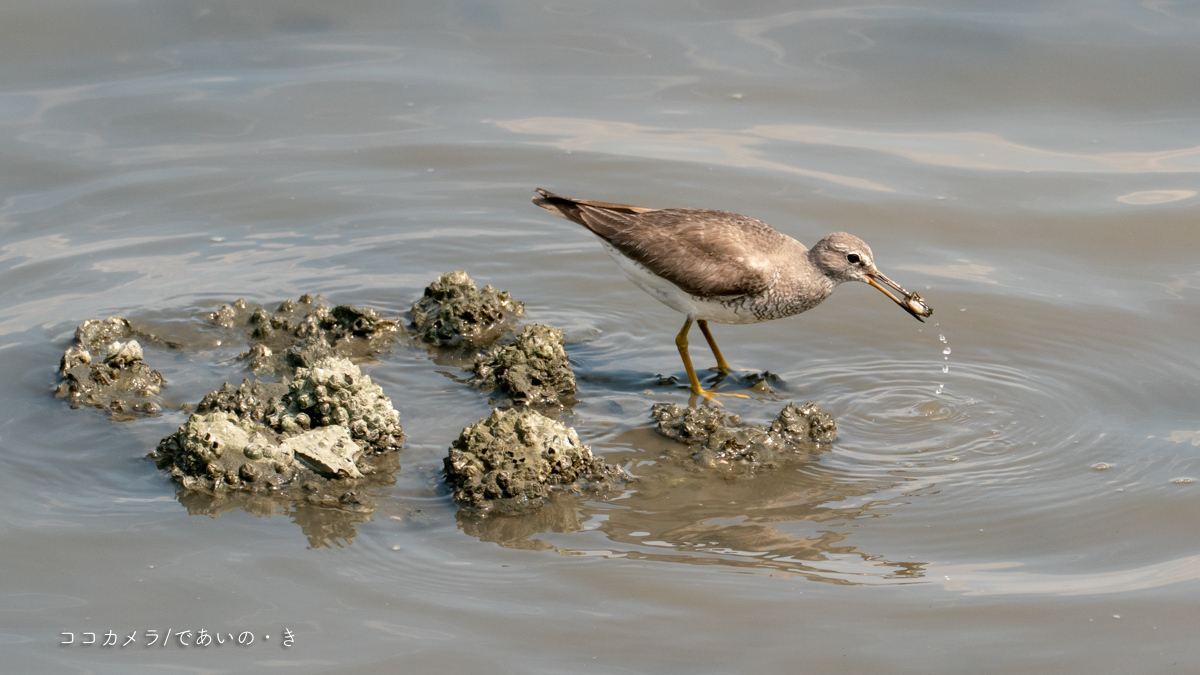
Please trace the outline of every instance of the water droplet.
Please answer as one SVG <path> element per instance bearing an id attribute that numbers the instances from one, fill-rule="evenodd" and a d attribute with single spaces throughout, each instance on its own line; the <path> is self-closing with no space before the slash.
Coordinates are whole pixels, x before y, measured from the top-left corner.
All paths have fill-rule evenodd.
<path id="1" fill-rule="evenodd" d="M 942 370 L 943 373 L 948 373 L 949 369 L 949 366 L 947 365 L 943 365 Z"/>
<path id="2" fill-rule="evenodd" d="M 1113 468 L 1111 464 L 1103 462 L 1099 462 L 1091 466 L 1092 469 L 1098 471 L 1104 471 Z"/>
<path id="3" fill-rule="evenodd" d="M 1122 616 L 1118 614 L 1115 614 L 1111 616 L 1115 619 L 1120 619 L 1121 617 Z"/>
<path id="4" fill-rule="evenodd" d="M 951 348 L 947 346 L 943 351 L 942 354 L 947 355 L 951 354 Z"/>
<path id="5" fill-rule="evenodd" d="M 734 93 L 730 95 L 730 98 L 734 100 L 739 100 L 743 99 L 744 95 L 741 93 Z"/>
<path id="6" fill-rule="evenodd" d="M 1190 484 L 1195 482 L 1195 479 L 1190 477 L 1179 477 L 1171 480 L 1172 483 L 1177 484 Z"/>
<path id="7" fill-rule="evenodd" d="M 221 236 L 214 236 L 209 240 L 215 243 L 220 243 L 225 241 L 225 237 Z"/>
<path id="8" fill-rule="evenodd" d="M 944 385 L 940 384 L 939 384 L 937 389 L 934 391 L 935 395 L 939 395 L 943 393 L 944 389 Z"/>
<path id="9" fill-rule="evenodd" d="M 940 341 L 944 343 L 948 341 L 947 340 L 944 334 L 939 334 L 939 337 Z"/>

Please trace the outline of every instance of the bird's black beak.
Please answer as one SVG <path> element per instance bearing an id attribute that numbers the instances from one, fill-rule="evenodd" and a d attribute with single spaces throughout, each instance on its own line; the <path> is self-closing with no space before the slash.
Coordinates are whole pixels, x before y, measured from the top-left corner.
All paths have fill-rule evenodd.
<path id="1" fill-rule="evenodd" d="M 882 292 L 919 321 L 924 322 L 924 317 L 930 317 L 933 311 L 917 293 L 911 293 L 900 286 L 878 271 L 866 275 L 868 283 Z M 900 293 L 903 299 L 897 297 L 881 284 L 880 281 Z"/>

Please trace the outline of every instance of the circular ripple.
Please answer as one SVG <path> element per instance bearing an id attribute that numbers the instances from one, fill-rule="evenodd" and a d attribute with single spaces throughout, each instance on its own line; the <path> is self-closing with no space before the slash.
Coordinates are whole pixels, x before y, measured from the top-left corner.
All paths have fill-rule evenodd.
<path id="1" fill-rule="evenodd" d="M 953 463 L 955 472 L 971 471 L 974 482 L 1009 479 L 1038 468 L 1032 459 L 1090 433 L 1097 427 L 1098 415 L 1071 391 L 1069 382 L 999 363 L 954 363 L 947 374 L 928 361 L 875 360 L 850 364 L 833 364 L 804 372 L 805 387 L 821 393 L 822 408 L 834 415 L 839 425 L 838 455 L 856 461 L 852 469 L 857 474 L 874 471 L 889 473 L 901 469 L 944 472 Z"/>

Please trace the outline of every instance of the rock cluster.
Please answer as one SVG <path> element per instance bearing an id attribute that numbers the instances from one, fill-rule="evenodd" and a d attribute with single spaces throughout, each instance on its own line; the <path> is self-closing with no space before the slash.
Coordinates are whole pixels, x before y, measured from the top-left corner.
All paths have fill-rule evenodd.
<path id="1" fill-rule="evenodd" d="M 88 405 L 108 410 L 114 417 L 125 418 L 156 414 L 161 410 L 157 399 L 165 382 L 162 374 L 144 363 L 142 346 L 133 338 L 135 333 L 126 318 L 115 316 L 103 320 L 91 319 L 83 322 L 76 330 L 74 344 L 66 349 L 60 361 L 59 371 L 62 381 L 56 386 L 56 396 L 68 400 L 73 406 Z"/>
<path id="2" fill-rule="evenodd" d="M 475 509 L 511 512 L 539 506 L 555 491 L 576 491 L 611 488 L 628 478 L 624 471 L 592 455 L 591 449 L 580 442 L 574 430 L 533 410 L 525 409 L 493 410 L 489 417 L 467 427 L 453 443 L 444 462 L 446 479 L 455 500 L 461 505 Z"/>
<path id="3" fill-rule="evenodd" d="M 368 513 L 375 507 L 362 488 L 399 470 L 395 455 L 405 438 L 398 414 L 383 391 L 349 359 L 370 356 L 389 347 L 402 326 L 372 310 L 327 305 L 318 297 L 306 295 L 270 310 L 239 300 L 212 311 L 203 330 L 217 346 L 240 334 L 250 346 L 240 357 L 255 372 L 280 376 L 280 383 L 246 379 L 236 387 L 228 383 L 207 395 L 179 429 L 160 441 L 150 456 L 183 488 L 191 510 L 208 514 L 238 507 L 269 514 L 282 497 L 321 511 Z M 501 408 L 466 428 L 451 445 L 442 465 L 454 500 L 464 508 L 459 519 L 491 537 L 522 519 L 490 517 L 495 514 L 540 512 L 525 525 L 565 532 L 580 528 L 573 495 L 618 489 L 632 478 L 593 454 L 572 429 L 534 409 L 571 406 L 577 386 L 559 329 L 535 323 L 497 343 L 524 312 L 524 305 L 489 285 L 481 289 L 461 270 L 440 276 L 411 308 L 411 328 L 416 339 L 441 348 L 430 352 L 459 366 L 471 362 L 471 385 L 490 393 Z M 657 404 L 652 408 L 660 433 L 687 446 L 688 465 L 746 472 L 816 451 L 836 438 L 836 424 L 811 401 L 803 406 L 789 403 L 769 425 L 748 424 L 718 408 Z M 156 413 L 164 378 L 145 364 L 139 337 L 153 346 L 183 348 L 148 331 L 137 333 L 123 317 L 84 321 L 61 360 L 57 394 L 73 403 L 107 408 L 116 416 Z M 351 539 L 355 520 L 313 519 L 314 540 Z M 779 377 L 765 372 L 748 378 L 756 390 L 769 394 Z"/>
<path id="4" fill-rule="evenodd" d="M 508 292 L 498 291 L 489 285 L 480 290 L 464 271 L 454 271 L 444 274 L 426 288 L 423 297 L 414 304 L 411 311 L 412 331 L 422 341 L 436 346 L 478 348 L 491 343 L 501 335 L 511 322 L 524 313 L 524 304 L 514 300 Z"/>
<path id="5" fill-rule="evenodd" d="M 484 353 L 476 357 L 471 384 L 481 389 L 493 392 L 496 398 L 522 406 L 559 406 L 576 392 L 576 382 L 564 346 L 563 336 L 560 330 L 549 326 L 535 324 L 529 326 L 509 344 L 493 346 Z"/>
<path id="6" fill-rule="evenodd" d="M 706 407 L 683 407 L 673 404 L 655 404 L 651 413 L 658 422 L 658 431 L 663 435 L 694 447 L 690 457 L 700 466 L 751 472 L 760 467 L 773 464 L 785 454 L 816 452 L 820 445 L 832 443 L 836 436 L 836 425 L 830 416 L 822 413 L 815 402 L 808 402 L 803 407 L 789 402 L 769 427 L 745 423 L 737 415 L 730 415 L 719 409 Z"/>
<path id="7" fill-rule="evenodd" d="M 361 461 L 366 454 L 396 451 L 404 439 L 398 416 L 384 392 L 347 359 L 333 356 L 296 369 L 295 379 L 287 384 L 244 381 L 237 389 L 228 384 L 206 396 L 181 429 L 161 441 L 150 456 L 184 488 L 218 490 L 229 487 L 256 490 L 272 490 L 294 481 L 316 478 L 358 478 L 371 469 Z"/>
<path id="8" fill-rule="evenodd" d="M 209 315 L 209 322 L 225 328 L 243 328 L 250 347 L 240 356 L 254 373 L 289 375 L 294 369 L 310 365 L 321 359 L 334 356 L 357 357 L 367 356 L 387 348 L 398 332 L 399 327 L 396 321 L 384 319 L 377 311 L 345 305 L 331 307 L 318 297 L 305 294 L 295 301 L 287 299 L 273 311 L 260 307 L 255 308 L 242 299 L 220 307 Z"/>

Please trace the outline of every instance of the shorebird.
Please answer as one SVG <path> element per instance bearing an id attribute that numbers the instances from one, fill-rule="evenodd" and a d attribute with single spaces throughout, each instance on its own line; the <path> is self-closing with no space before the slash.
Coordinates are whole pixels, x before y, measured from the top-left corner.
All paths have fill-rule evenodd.
<path id="1" fill-rule="evenodd" d="M 856 236 L 839 232 L 824 237 L 809 250 L 800 242 L 755 219 L 731 212 L 699 209 L 659 209 L 604 202 L 564 198 L 537 187 L 532 203 L 565 219 L 578 223 L 596 235 L 628 279 L 663 303 L 687 317 L 675 340 L 693 393 L 710 399 L 717 394 L 744 397 L 740 394 L 726 394 L 702 389 L 690 359 L 687 336 L 693 322 L 697 323 L 717 361 L 717 371 L 727 374 L 730 368 L 708 328 L 708 321 L 727 324 L 749 324 L 792 316 L 811 309 L 830 296 L 837 285 L 849 281 L 860 281 L 877 288 L 920 322 L 933 313 L 918 294 L 905 290 L 878 270 L 870 247 Z M 900 293 L 902 298 L 892 294 L 884 285 Z"/>

